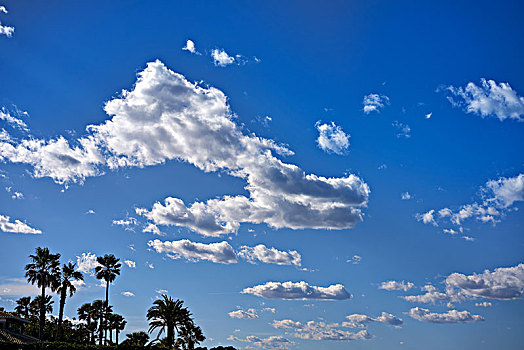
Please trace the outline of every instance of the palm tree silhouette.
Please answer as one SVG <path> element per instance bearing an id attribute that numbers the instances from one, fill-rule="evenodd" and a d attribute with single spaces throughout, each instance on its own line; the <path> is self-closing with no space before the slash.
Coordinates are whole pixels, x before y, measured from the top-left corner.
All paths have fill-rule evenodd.
<path id="1" fill-rule="evenodd" d="M 181 324 L 178 330 L 178 338 L 175 344 L 176 349 L 187 350 L 193 350 L 196 344 L 199 344 L 207 338 L 203 334 L 202 329 L 198 326 L 196 326 L 191 318 L 188 318 Z"/>
<path id="2" fill-rule="evenodd" d="M 37 286 L 41 288 L 39 327 L 39 338 L 42 340 L 45 322 L 45 307 L 43 303 L 46 299 L 45 289 L 50 287 L 53 292 L 59 287 L 60 274 L 59 263 L 60 254 L 51 254 L 48 248 L 37 247 L 34 254 L 28 256 L 33 261 L 25 266 L 26 273 L 25 276 L 31 284 L 37 284 Z"/>
<path id="3" fill-rule="evenodd" d="M 103 279 L 106 283 L 106 296 L 105 301 L 106 313 L 105 317 L 102 315 L 101 323 L 102 329 L 106 330 L 106 325 L 109 305 L 108 302 L 109 293 L 108 295 L 109 287 L 110 283 L 114 281 L 117 275 L 120 275 L 120 271 L 121 263 L 118 263 L 120 259 L 116 258 L 113 254 L 107 254 L 102 257 L 97 257 L 97 261 L 99 265 L 95 267 L 96 278 L 101 280 Z M 104 331 L 104 341 L 107 337 Z M 101 339 L 100 342 L 101 345 Z"/>
<path id="4" fill-rule="evenodd" d="M 20 316 L 22 316 L 26 319 L 30 318 L 29 317 L 29 310 L 31 299 L 30 297 L 22 297 L 17 300 L 16 301 L 17 305 L 15 308 L 16 313 Z"/>
<path id="5" fill-rule="evenodd" d="M 89 332 L 89 336 L 88 343 L 92 344 L 95 338 L 94 333 L 97 329 L 96 318 L 96 311 L 91 303 L 83 303 L 77 310 L 79 320 L 86 321 L 87 325 L 86 327 Z"/>
<path id="6" fill-rule="evenodd" d="M 180 326 L 190 318 L 191 314 L 187 308 L 183 307 L 183 301 L 177 299 L 176 301 L 164 294 L 163 294 L 160 299 L 155 300 L 152 307 L 147 312 L 146 318 L 147 317 L 150 326 L 148 332 L 152 333 L 155 329 L 160 328 L 159 332 L 156 339 L 159 339 L 164 330 L 167 328 L 167 337 L 166 341 L 169 349 L 173 348 L 175 335 L 175 330 L 178 332 Z"/>
<path id="7" fill-rule="evenodd" d="M 116 344 L 118 344 L 118 340 L 119 332 L 124 329 L 124 328 L 127 323 L 121 315 L 117 314 L 111 313 L 108 318 L 108 325 L 109 331 L 110 343 L 112 343 L 112 331 L 115 330 L 116 336 Z"/>
<path id="8" fill-rule="evenodd" d="M 75 263 L 70 262 L 63 265 L 62 270 L 60 285 L 57 291 L 60 295 L 59 314 L 57 330 L 57 340 L 60 341 L 62 336 L 62 327 L 63 315 L 67 294 L 69 289 L 69 295 L 71 298 L 76 291 L 76 286 L 71 282 L 74 280 L 79 281 L 83 281 L 83 276 L 81 272 L 75 270 L 76 267 Z"/>

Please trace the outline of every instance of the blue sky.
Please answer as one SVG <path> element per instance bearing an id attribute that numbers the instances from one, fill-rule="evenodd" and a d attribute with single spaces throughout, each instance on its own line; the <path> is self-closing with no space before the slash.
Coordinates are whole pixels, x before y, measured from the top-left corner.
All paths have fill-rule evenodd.
<path id="1" fill-rule="evenodd" d="M 111 253 L 128 262 L 110 290 L 110 300 L 128 321 L 127 331 L 146 330 L 145 312 L 162 290 L 186 302 L 208 339 L 204 345 L 231 344 L 239 348 L 328 349 L 393 349 L 518 349 L 524 334 L 523 200 L 524 96 L 522 4 L 516 1 L 449 1 L 427 2 L 404 1 L 258 2 L 75 1 L 4 1 L 0 3 L 0 64 L 0 304 L 10 310 L 18 297 L 35 292 L 23 279 L 23 269 L 35 247 L 46 246 L 66 260 L 76 261 L 86 274 L 86 284 L 67 302 L 65 313 L 72 318 L 79 304 L 104 297 L 104 291 L 89 274 L 93 257 Z"/>

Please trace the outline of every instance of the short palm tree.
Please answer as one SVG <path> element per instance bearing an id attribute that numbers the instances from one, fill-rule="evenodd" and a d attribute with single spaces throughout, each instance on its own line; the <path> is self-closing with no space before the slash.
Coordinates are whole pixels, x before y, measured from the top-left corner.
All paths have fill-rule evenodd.
<path id="1" fill-rule="evenodd" d="M 60 285 L 57 291 L 60 295 L 59 314 L 57 330 L 57 340 L 60 341 L 62 336 L 62 325 L 64 308 L 68 290 L 71 298 L 76 291 L 76 286 L 71 282 L 75 281 L 83 281 L 83 276 L 81 272 L 75 270 L 77 264 L 70 262 L 68 264 L 64 264 L 62 268 L 61 278 Z"/>
<path id="2" fill-rule="evenodd" d="M 106 312 L 108 312 L 107 308 L 108 308 L 109 287 L 110 283 L 114 281 L 117 275 L 120 275 L 120 271 L 121 263 L 118 263 L 120 259 L 116 258 L 113 254 L 107 254 L 102 257 L 98 257 L 97 261 L 99 265 L 95 267 L 96 278 L 102 280 L 106 281 L 106 296 L 105 300 Z M 103 316 L 101 320 L 102 329 L 106 329 L 107 315 Z M 104 335 L 104 340 L 106 337 Z"/>
<path id="3" fill-rule="evenodd" d="M 46 288 L 51 288 L 52 291 L 56 291 L 59 286 L 60 276 L 59 262 L 60 254 L 51 254 L 48 248 L 37 247 L 34 254 L 30 254 L 31 263 L 27 264 L 25 268 L 26 272 L 25 276 L 31 284 L 37 284 L 37 286 L 41 288 L 41 300 L 39 322 L 39 338 L 42 340 L 45 322 L 45 305 L 43 304 L 46 299 L 46 294 L 45 292 Z"/>
<path id="4" fill-rule="evenodd" d="M 94 337 L 94 333 L 96 330 L 96 315 L 94 307 L 91 303 L 83 303 L 77 310 L 79 320 L 86 321 L 86 327 L 89 332 L 89 336 L 88 343 L 92 344 Z"/>
<path id="5" fill-rule="evenodd" d="M 155 300 L 152 307 L 148 310 L 146 316 L 149 322 L 149 333 L 151 333 L 158 328 L 160 329 L 156 339 L 159 339 L 164 330 L 167 329 L 167 338 L 166 340 L 168 348 L 171 349 L 175 342 L 175 329 L 178 333 L 178 328 L 190 318 L 191 314 L 183 305 L 183 301 L 178 299 L 174 300 L 163 293 L 160 299 Z"/>
<path id="6" fill-rule="evenodd" d="M 110 343 L 112 343 L 112 331 L 115 330 L 116 336 L 116 344 L 118 344 L 119 332 L 122 331 L 127 323 L 121 315 L 117 314 L 111 313 L 108 318 L 108 325 L 110 336 L 109 334 L 110 339 Z"/>
<path id="7" fill-rule="evenodd" d="M 31 301 L 31 297 L 22 297 L 17 300 L 16 301 L 17 306 L 15 308 L 17 315 L 21 316 L 28 320 L 29 316 L 29 309 Z"/>
<path id="8" fill-rule="evenodd" d="M 175 344 L 177 349 L 186 350 L 193 350 L 196 344 L 199 344 L 207 338 L 203 334 L 202 329 L 198 326 L 195 325 L 192 319 L 189 318 L 179 326 L 178 338 Z"/>
<path id="9" fill-rule="evenodd" d="M 122 345 L 128 345 L 145 346 L 146 344 L 149 340 L 149 335 L 145 332 L 141 331 L 139 332 L 135 332 L 126 334 L 126 338 L 122 343 Z"/>

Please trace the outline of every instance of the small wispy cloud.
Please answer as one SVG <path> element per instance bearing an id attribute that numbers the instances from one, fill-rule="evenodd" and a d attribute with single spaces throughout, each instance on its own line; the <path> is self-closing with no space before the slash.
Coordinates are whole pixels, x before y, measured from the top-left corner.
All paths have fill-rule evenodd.
<path id="1" fill-rule="evenodd" d="M 386 106 L 384 105 L 389 105 L 390 101 L 388 96 L 383 95 L 379 94 L 372 94 L 374 93 L 364 96 L 363 101 L 363 109 L 364 113 L 369 114 L 372 112 L 379 112 Z"/>

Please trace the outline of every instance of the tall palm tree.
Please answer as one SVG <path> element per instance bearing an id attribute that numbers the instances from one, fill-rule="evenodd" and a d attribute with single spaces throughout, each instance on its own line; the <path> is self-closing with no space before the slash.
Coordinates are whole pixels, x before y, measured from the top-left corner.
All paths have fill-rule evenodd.
<path id="1" fill-rule="evenodd" d="M 173 346 L 175 341 L 175 329 L 178 333 L 179 326 L 181 325 L 189 319 L 191 315 L 187 308 L 183 307 L 183 301 L 177 299 L 176 301 L 164 294 L 163 294 L 160 299 L 155 300 L 152 307 L 147 312 L 146 318 L 147 317 L 150 326 L 148 332 L 152 333 L 155 329 L 160 328 L 157 339 L 159 339 L 164 330 L 167 328 L 167 345 L 170 350 Z"/>
<path id="2" fill-rule="evenodd" d="M 17 300 L 16 301 L 17 305 L 15 308 L 16 313 L 20 316 L 22 316 L 26 319 L 30 318 L 29 317 L 29 309 L 31 301 L 31 297 L 22 297 Z"/>
<path id="3" fill-rule="evenodd" d="M 99 265 L 95 267 L 96 278 L 102 280 L 106 281 L 106 296 L 105 300 L 106 312 L 106 317 L 102 317 L 101 324 L 103 329 L 106 329 L 107 315 L 109 305 L 108 302 L 109 293 L 108 292 L 110 283 L 114 281 L 117 275 L 120 275 L 120 271 L 121 263 L 118 263 L 120 259 L 116 258 L 113 254 L 107 254 L 102 257 L 97 257 L 97 261 Z M 106 339 L 106 335 L 104 335 L 104 339 Z"/>
<path id="4" fill-rule="evenodd" d="M 60 285 L 57 291 L 60 295 L 59 314 L 57 330 L 57 340 L 60 341 L 62 336 L 62 327 L 63 315 L 67 294 L 69 289 L 69 295 L 71 298 L 76 291 L 76 286 L 72 283 L 74 280 L 79 281 L 83 281 L 83 276 L 81 272 L 75 270 L 77 264 L 70 262 L 68 264 L 64 264 L 62 268 L 61 278 Z"/>
<path id="5" fill-rule="evenodd" d="M 41 299 L 39 323 L 39 338 L 42 340 L 45 322 L 45 306 L 44 304 L 46 297 L 45 289 L 50 287 L 53 292 L 59 287 L 60 274 L 59 263 L 60 254 L 51 254 L 48 248 L 37 247 L 34 254 L 28 255 L 32 262 L 27 264 L 25 268 L 26 272 L 25 276 L 31 284 L 37 284 L 37 286 L 41 288 Z"/>

